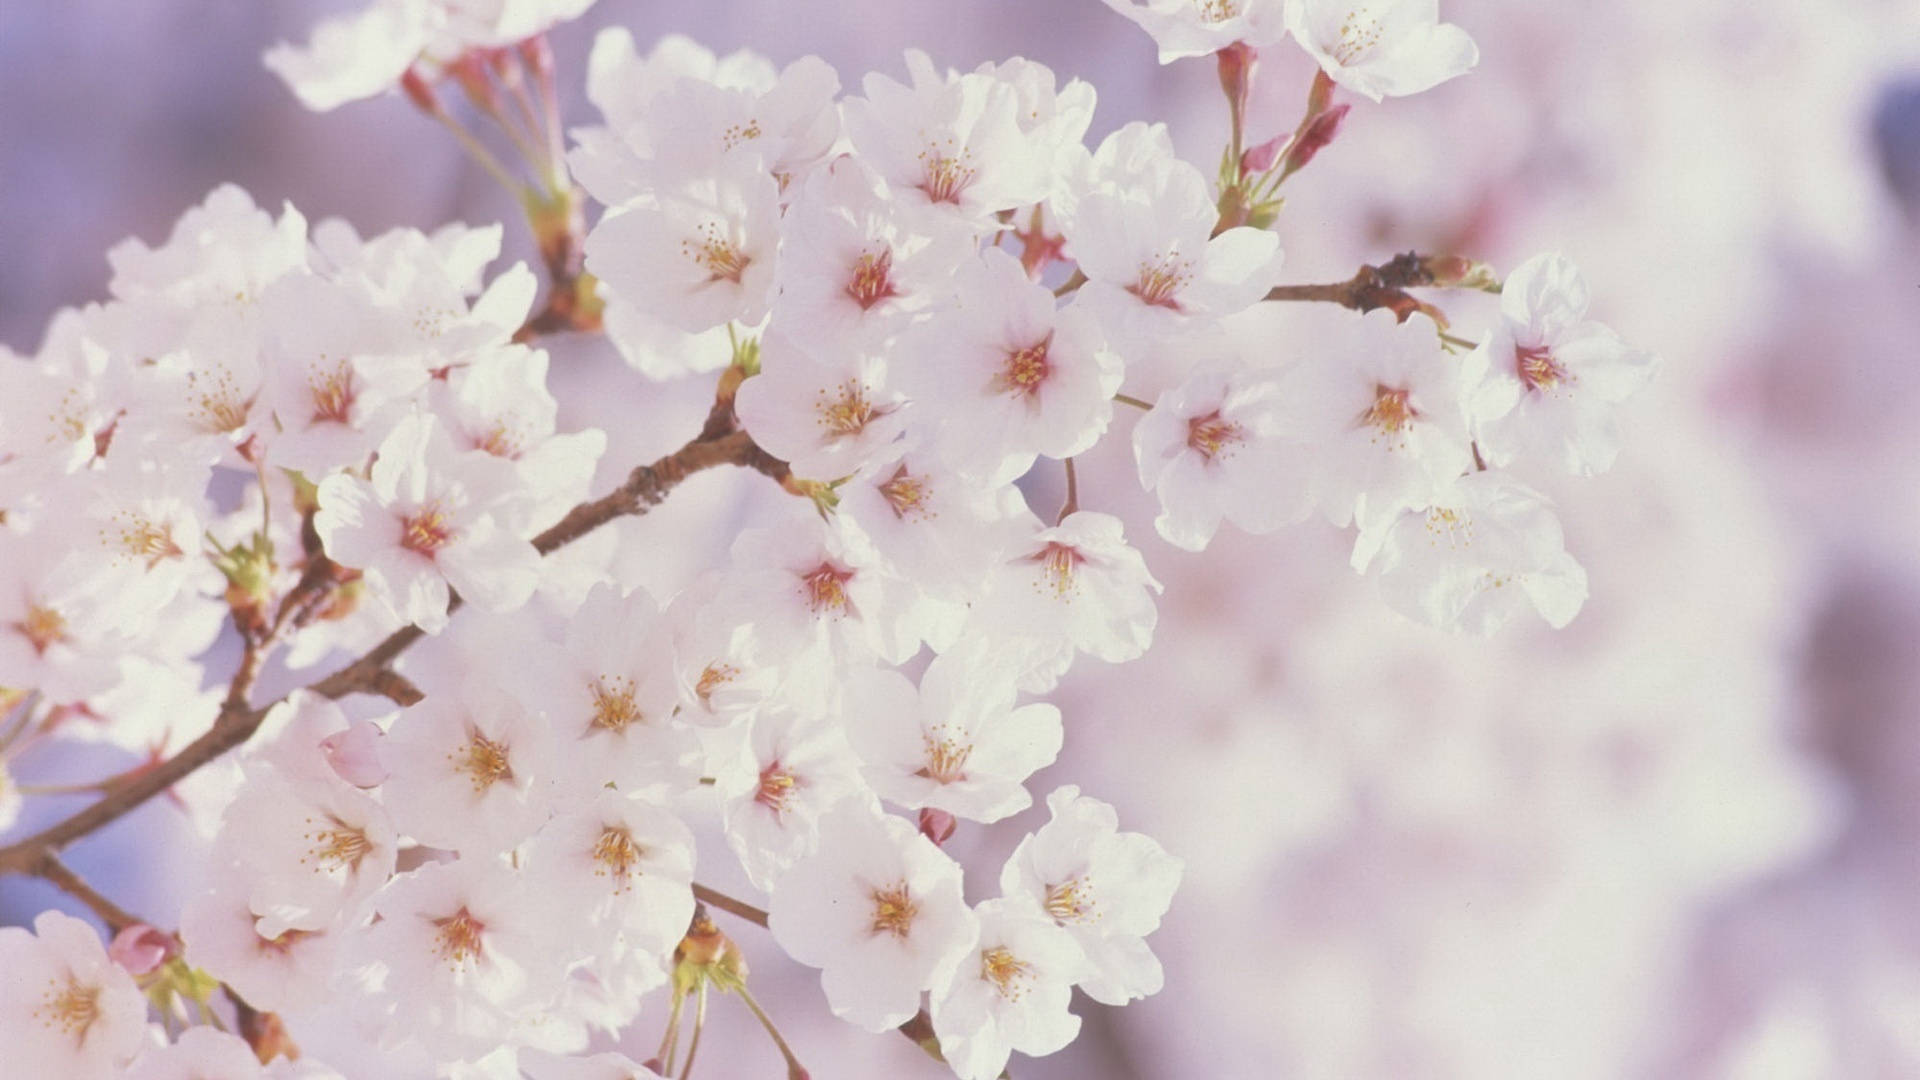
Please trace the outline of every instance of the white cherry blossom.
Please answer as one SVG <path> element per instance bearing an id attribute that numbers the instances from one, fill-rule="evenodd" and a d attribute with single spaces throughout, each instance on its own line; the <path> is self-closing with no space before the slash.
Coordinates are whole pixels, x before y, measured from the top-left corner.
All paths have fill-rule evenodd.
<path id="1" fill-rule="evenodd" d="M 1587 320 L 1591 292 L 1576 267 L 1566 257 L 1549 253 L 1529 260 L 1509 274 L 1502 294 L 1500 319 L 1480 347 L 1489 376 L 1473 402 L 1476 435 L 1489 463 L 1502 467 L 1523 456 L 1540 456 L 1579 476 L 1609 470 L 1620 448 L 1612 413 L 1615 407 L 1649 382 L 1658 361 L 1652 354 L 1629 345 L 1603 324 Z"/>
<path id="2" fill-rule="evenodd" d="M 1282 382 L 1270 372 L 1211 365 L 1161 398 L 1134 426 L 1133 446 L 1142 485 L 1159 496 L 1161 511 L 1154 521 L 1158 533 L 1171 543 L 1188 550 L 1204 550 L 1223 519 L 1253 533 L 1266 533 L 1304 519 L 1312 510 L 1312 473 L 1307 460 L 1312 450 L 1289 431 L 1281 404 Z"/>
<path id="3" fill-rule="evenodd" d="M 1054 762 L 1064 739 L 1059 709 L 1047 703 L 1033 703 L 1016 708 L 1014 674 L 949 652 L 935 659 L 916 686 L 897 672 L 881 668 L 858 674 L 849 685 L 844 710 L 854 748 L 863 760 L 865 777 L 879 796 L 908 809 L 934 808 L 965 819 L 992 823 L 1026 808 L 1032 800 L 1023 783 L 1033 772 Z"/>
<path id="4" fill-rule="evenodd" d="M 400 422 L 382 443 L 368 480 L 341 471 L 320 482 L 314 526 L 328 555 L 342 565 L 362 569 L 371 596 L 400 618 L 435 633 L 446 624 L 450 586 L 475 605 L 494 611 L 510 611 L 527 602 L 539 577 L 538 552 L 507 530 L 494 511 L 518 492 L 495 473 L 459 459 L 444 431 L 430 416 L 414 415 Z"/>
<path id="5" fill-rule="evenodd" d="M 1000 886 L 1004 897 L 1031 910 L 1041 912 L 1070 933 L 1085 953 L 1090 967 L 1078 984 L 1096 1001 L 1115 1006 L 1160 991 L 1163 981 L 1162 967 L 1143 940 L 1161 923 L 1182 874 L 1183 863 L 1143 834 L 1118 831 L 1118 817 L 1112 805 L 1080 794 L 1077 786 L 1066 785 L 1048 795 L 1049 823 L 1022 841 L 1001 871 Z"/>
<path id="6" fill-rule="evenodd" d="M 1282 377 L 1287 426 L 1315 445 L 1315 490 L 1320 511 L 1336 526 L 1356 520 L 1363 528 L 1428 499 L 1436 489 L 1472 467 L 1465 399 L 1480 379 L 1477 355 L 1455 356 L 1443 352 L 1430 329 L 1417 323 L 1398 323 L 1392 312 L 1377 311 L 1357 319 L 1337 314 L 1303 328 L 1305 354 Z"/>
<path id="7" fill-rule="evenodd" d="M 86 922 L 55 911 L 44 911 L 35 918 L 32 931 L 19 927 L 0 927 L 0 1025 L 0 1044 L 5 1046 L 7 1068 L 22 1076 L 104 1080 L 113 1077 L 140 1050 L 145 1034 L 146 1002 L 130 975 L 110 960 L 100 939 Z"/>
<path id="8" fill-rule="evenodd" d="M 988 900 L 975 907 L 981 928 L 971 958 L 961 961 L 951 981 L 933 994 L 931 1015 L 943 1055 L 961 1080 L 993 1080 L 1005 1070 L 1012 1051 L 1036 1057 L 1055 1053 L 1071 1043 L 1080 1031 L 1080 1018 L 1068 1012 L 1074 984 L 1085 976 L 1086 958 L 1076 941 L 1050 918 L 1007 900 Z"/>
<path id="9" fill-rule="evenodd" d="M 424 843 L 462 851 L 496 852 L 517 844 L 544 822 L 551 804 L 555 774 L 555 732 L 545 716 L 531 711 L 513 695 L 484 679 L 453 693 L 433 694 L 398 717 L 385 743 L 392 773 L 380 789 L 398 830 Z"/>
<path id="10" fill-rule="evenodd" d="M 1159 49 L 1159 63 L 1166 64 L 1179 59 L 1215 53 L 1238 42 L 1257 47 L 1273 44 L 1286 35 L 1282 0 L 1104 0 L 1109 7 L 1139 25 L 1153 37 Z"/>
<path id="11" fill-rule="evenodd" d="M 1286 27 L 1333 81 L 1373 100 L 1418 93 L 1471 70 L 1478 62 L 1478 48 L 1468 34 L 1456 25 L 1439 22 L 1439 0 L 1286 0 Z"/>
<path id="12" fill-rule="evenodd" d="M 682 332 L 697 333 L 734 321 L 751 325 L 766 317 L 779 243 L 778 184 L 752 160 L 724 161 L 712 171 L 654 191 L 609 213 L 589 234 L 586 246 L 587 267 L 612 293 L 647 310 Z"/>
<path id="13" fill-rule="evenodd" d="M 978 921 L 962 899 L 962 869 L 904 820 L 881 814 L 864 800 L 850 800 L 823 823 L 820 850 L 798 862 L 781 880 L 769 907 L 769 926 L 777 943 L 795 960 L 822 970 L 822 985 L 833 1014 L 868 1031 L 881 1032 L 905 1022 L 917 1012 L 922 992 L 943 984 L 977 938 Z"/>
<path id="14" fill-rule="evenodd" d="M 1277 234 L 1241 225 L 1214 235 L 1220 214 L 1197 167 L 1170 157 L 1120 182 L 1081 195 L 1064 225 L 1070 253 L 1089 280 L 1079 299 L 1106 322 L 1108 337 L 1131 359 L 1134 337 L 1161 338 L 1190 331 L 1195 322 L 1203 323 L 1246 309 L 1278 284 L 1282 255 Z"/>
<path id="15" fill-rule="evenodd" d="M 1019 121 L 1021 95 L 1013 86 L 991 75 L 978 73 L 941 75 L 924 53 L 909 49 L 905 61 L 913 84 L 907 86 L 879 73 L 870 73 L 861 84 L 865 95 L 843 101 L 843 118 L 855 149 L 883 177 L 901 204 L 985 231 L 995 213 L 1034 203 L 1047 195 L 1052 173 L 1045 133 L 1022 131 Z"/>
<path id="16" fill-rule="evenodd" d="M 724 818 L 728 842 L 753 882 L 768 889 L 795 860 L 813 852 L 819 843 L 822 816 L 842 801 L 862 791 L 858 761 L 847 744 L 845 730 L 822 714 L 776 706 L 760 710 L 740 737 L 737 752 L 721 762 L 720 787 L 727 803 Z"/>
<path id="17" fill-rule="evenodd" d="M 992 640 L 1024 642 L 1041 660 L 1028 675 L 1023 689 L 1047 689 L 1080 650 L 1113 664 L 1137 658 L 1150 644 L 1157 616 L 1153 594 L 1161 589 L 1138 551 L 1125 543 L 1122 523 L 1112 515 L 1080 510 L 1049 528 L 1029 512 L 1008 543 L 967 625 Z"/>
<path id="18" fill-rule="evenodd" d="M 1383 598 L 1399 612 L 1439 627 L 1489 635 L 1522 610 L 1531 608 L 1556 629 L 1566 626 L 1582 607 L 1589 591 L 1586 572 L 1565 549 L 1561 526 L 1544 497 L 1500 471 L 1470 473 L 1438 493 L 1430 505 L 1409 510 L 1362 533 L 1352 558 L 1356 569 L 1378 573 Z"/>
<path id="19" fill-rule="evenodd" d="M 935 436 L 939 450 L 952 463 L 995 484 L 1011 481 L 1031 467 L 1036 455 L 1065 459 L 1087 450 L 1107 428 L 1123 374 L 1121 358 L 1110 350 L 1095 316 L 1078 303 L 1059 311 L 1051 291 L 1031 280 L 1015 258 L 995 248 L 960 266 L 954 280 L 956 300 L 916 333 L 900 365 L 898 380 L 909 397 L 939 406 L 940 423 Z"/>
<path id="20" fill-rule="evenodd" d="M 866 350 L 813 352 L 785 334 L 769 336 L 763 343 L 762 371 L 741 385 L 735 401 L 741 424 L 763 448 L 790 463 L 797 476 L 831 481 L 847 475 L 879 456 L 905 427 L 908 402 L 890 376 L 888 362 L 881 354 Z"/>

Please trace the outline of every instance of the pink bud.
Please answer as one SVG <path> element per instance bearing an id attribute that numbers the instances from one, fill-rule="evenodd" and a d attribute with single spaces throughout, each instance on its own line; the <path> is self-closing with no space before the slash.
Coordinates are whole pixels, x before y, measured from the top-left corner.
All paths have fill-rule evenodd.
<path id="1" fill-rule="evenodd" d="M 1247 149 L 1242 156 L 1241 171 L 1243 176 L 1264 173 L 1273 167 L 1290 136 L 1285 133 L 1272 139 Z"/>
<path id="2" fill-rule="evenodd" d="M 1306 166 L 1317 153 L 1331 143 L 1338 134 L 1343 121 L 1352 107 L 1348 104 L 1342 104 L 1314 117 L 1307 126 L 1300 139 L 1288 153 L 1287 171 L 1291 173 Z"/>
<path id="3" fill-rule="evenodd" d="M 110 958 L 134 976 L 141 976 L 149 973 L 164 963 L 174 950 L 174 942 L 171 936 L 149 925 L 136 922 L 122 930 L 115 936 L 108 949 Z"/>
<path id="4" fill-rule="evenodd" d="M 946 811 L 930 808 L 922 808 L 919 814 L 919 831 L 937 845 L 942 845 L 953 835 L 957 827 L 957 822 L 954 816 Z"/>
<path id="5" fill-rule="evenodd" d="M 324 738 L 320 744 L 327 761 L 341 778 L 357 787 L 366 788 L 377 786 L 387 778 L 389 771 L 380 759 L 380 744 L 383 734 L 377 726 L 366 720 L 353 721 L 346 729 Z"/>
<path id="6" fill-rule="evenodd" d="M 1250 88 L 1252 71 L 1257 60 L 1257 51 L 1243 42 L 1236 42 L 1216 52 L 1217 71 L 1221 87 L 1232 105 L 1237 109 L 1244 108 Z"/>

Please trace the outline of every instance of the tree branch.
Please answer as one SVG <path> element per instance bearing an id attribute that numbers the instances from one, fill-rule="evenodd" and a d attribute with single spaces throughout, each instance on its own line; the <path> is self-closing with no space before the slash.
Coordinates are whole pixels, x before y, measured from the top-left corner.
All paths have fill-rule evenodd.
<path id="1" fill-rule="evenodd" d="M 767 912 L 696 882 L 692 884 L 693 895 L 703 903 L 764 927 L 768 926 L 768 916 Z"/>
<path id="2" fill-rule="evenodd" d="M 1455 256 L 1424 256 L 1409 251 L 1380 266 L 1364 265 L 1349 281 L 1327 284 L 1277 286 L 1263 298 L 1269 301 L 1331 302 L 1361 313 L 1384 308 L 1392 311 L 1401 323 L 1417 312 L 1428 315 L 1443 331 L 1450 325 L 1441 310 L 1407 293 L 1406 289 L 1430 287 L 1471 289 L 1498 293 L 1501 285 L 1488 266 Z"/>
<path id="3" fill-rule="evenodd" d="M 273 635 L 244 635 L 244 652 L 221 709 L 210 729 L 169 758 L 129 776 L 93 803 L 36 834 L 0 849 L 0 873 L 37 874 L 46 859 L 77 839 L 115 821 L 252 736 L 273 704 L 251 709 L 247 700 Z M 784 481 L 788 469 L 728 423 L 724 432 L 709 438 L 704 432 L 677 451 L 650 464 L 636 467 L 621 486 L 604 497 L 576 506 L 561 521 L 532 540 L 544 556 L 621 516 L 642 514 L 659 504 L 675 486 L 693 473 L 724 464 L 746 466 Z M 352 663 L 306 688 L 330 699 L 357 692 L 382 694 L 406 704 L 419 700 L 419 691 L 388 668 L 392 661 L 425 634 L 415 625 L 397 630 Z"/>
<path id="4" fill-rule="evenodd" d="M 109 936 L 116 935 L 130 926 L 138 924 L 152 925 L 121 908 L 94 888 L 49 851 L 43 851 L 36 866 L 32 867 L 29 872 L 41 877 L 82 902 L 109 928 Z"/>

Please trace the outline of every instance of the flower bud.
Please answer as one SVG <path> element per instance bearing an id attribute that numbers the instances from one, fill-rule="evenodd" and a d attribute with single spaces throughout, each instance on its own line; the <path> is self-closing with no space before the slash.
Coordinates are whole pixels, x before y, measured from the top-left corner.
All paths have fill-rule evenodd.
<path id="1" fill-rule="evenodd" d="M 115 936 L 108 948 L 108 955 L 113 961 L 136 977 L 147 975 L 164 963 L 176 948 L 176 943 L 170 935 L 144 923 L 136 923 L 126 927 Z"/>
<path id="2" fill-rule="evenodd" d="M 1306 166 L 1318 152 L 1330 144 L 1338 134 L 1343 121 L 1352 106 L 1348 104 L 1342 104 L 1317 115 L 1308 123 L 1299 140 L 1288 150 L 1286 172 L 1290 174 Z"/>
<path id="3" fill-rule="evenodd" d="M 1274 166 L 1282 149 L 1287 145 L 1290 135 L 1284 133 L 1250 148 L 1243 152 L 1241 163 L 1241 171 L 1243 175 L 1252 175 L 1266 172 Z"/>
<path id="4" fill-rule="evenodd" d="M 1239 115 L 1243 113 L 1250 93 L 1252 75 L 1257 59 L 1257 51 L 1243 42 L 1236 42 L 1216 53 L 1218 77 L 1222 88 L 1227 97 L 1231 108 Z"/>
<path id="5" fill-rule="evenodd" d="M 936 845 L 943 845 L 954 833 L 957 827 L 957 820 L 952 814 L 940 809 L 928 807 L 920 809 L 918 818 L 919 831 Z"/>

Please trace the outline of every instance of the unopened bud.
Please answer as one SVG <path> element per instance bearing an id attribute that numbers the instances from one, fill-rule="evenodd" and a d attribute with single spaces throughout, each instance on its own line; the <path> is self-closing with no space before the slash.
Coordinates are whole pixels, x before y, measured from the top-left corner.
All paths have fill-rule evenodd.
<path id="1" fill-rule="evenodd" d="M 1290 136 L 1286 133 L 1247 149 L 1242 155 L 1241 168 L 1242 175 L 1265 173 L 1273 167 Z"/>
<path id="2" fill-rule="evenodd" d="M 1500 292 L 1502 287 L 1500 278 L 1491 265 L 1461 256 L 1427 256 L 1422 263 L 1437 287 L 1472 289 L 1490 292 Z"/>
<path id="3" fill-rule="evenodd" d="M 688 976 L 703 975 L 710 977 L 717 976 L 734 984 L 743 984 L 750 973 L 744 956 L 728 936 L 721 932 L 703 908 L 697 912 L 686 935 L 675 949 L 676 982 L 680 981 L 683 970 Z M 697 981 L 689 977 L 689 984 Z"/>
<path id="4" fill-rule="evenodd" d="M 928 807 L 920 810 L 918 819 L 919 831 L 936 845 L 942 845 L 956 832 L 957 820 L 953 815 L 943 810 Z"/>
<path id="5" fill-rule="evenodd" d="M 1220 84 L 1231 106 L 1237 112 L 1244 110 L 1250 91 L 1252 75 L 1257 59 L 1257 53 L 1255 49 L 1243 42 L 1236 42 L 1216 52 L 1217 70 Z"/>
<path id="6" fill-rule="evenodd" d="M 1344 120 L 1352 106 L 1343 104 L 1319 114 L 1310 121 L 1298 140 L 1288 152 L 1286 170 L 1290 174 L 1304 167 L 1337 136 Z"/>
<path id="7" fill-rule="evenodd" d="M 170 935 L 144 923 L 135 923 L 121 930 L 114 938 L 108 948 L 108 955 L 113 961 L 136 977 L 147 975 L 164 963 L 175 950 L 177 944 Z"/>

